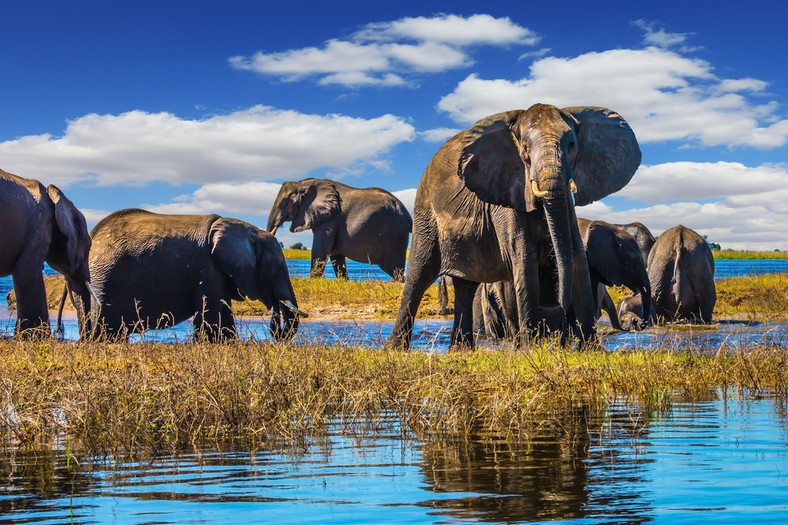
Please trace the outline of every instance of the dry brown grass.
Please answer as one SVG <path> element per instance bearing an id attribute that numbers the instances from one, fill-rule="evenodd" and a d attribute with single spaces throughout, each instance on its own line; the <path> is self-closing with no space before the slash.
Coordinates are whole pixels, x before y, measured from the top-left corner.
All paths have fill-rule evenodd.
<path id="1" fill-rule="evenodd" d="M 95 344 L 1 341 L 0 350 L 0 443 L 3 449 L 50 446 L 55 435 L 65 437 L 74 456 L 145 457 L 193 448 L 257 447 L 276 442 L 295 443 L 324 431 L 328 422 L 337 423 L 349 432 L 372 428 L 385 415 L 394 415 L 404 431 L 422 436 L 463 436 L 486 431 L 520 434 L 581 404 L 603 411 L 606 405 L 623 400 L 654 410 L 665 410 L 676 397 L 708 397 L 711 391 L 735 387 L 786 394 L 788 384 L 787 349 L 778 345 L 705 354 L 682 349 L 614 352 L 602 351 L 568 352 L 546 342 L 527 351 L 487 350 L 465 353 L 402 352 L 317 345 L 302 346 L 265 343 L 222 345 L 184 344 Z"/>

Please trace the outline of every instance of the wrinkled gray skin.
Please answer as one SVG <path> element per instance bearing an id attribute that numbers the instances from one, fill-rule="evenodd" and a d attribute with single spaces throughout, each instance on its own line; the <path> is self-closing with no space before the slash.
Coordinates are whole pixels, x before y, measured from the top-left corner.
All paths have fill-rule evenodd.
<path id="1" fill-rule="evenodd" d="M 663 231 L 649 253 L 648 271 L 655 303 L 655 312 L 657 317 L 668 321 L 685 320 L 696 322 L 710 323 L 716 299 L 716 287 L 714 281 L 714 258 L 708 245 L 698 233 L 681 225 Z"/>
<path id="2" fill-rule="evenodd" d="M 77 297 L 77 308 L 84 312 L 89 311 L 90 305 L 88 257 L 91 243 L 84 216 L 56 186 L 51 185 L 46 188 L 36 180 L 22 178 L 7 172 L 0 170 L 0 276 L 11 275 L 17 297 L 17 318 L 14 333 L 26 337 L 49 332 L 49 314 L 42 270 L 45 261 L 54 269 L 65 276 L 66 281 Z"/>
<path id="3" fill-rule="evenodd" d="M 622 229 L 634 237 L 641 251 L 644 264 L 648 265 L 648 259 L 650 251 L 656 240 L 648 228 L 643 224 L 639 222 L 634 222 L 632 223 L 614 225 Z"/>
<path id="4" fill-rule="evenodd" d="M 451 333 L 451 346 L 474 347 L 472 302 L 478 283 L 514 280 L 518 325 L 525 329 L 518 337 L 520 342 L 537 333 L 540 304 L 553 303 L 561 308 L 565 337 L 571 325 L 582 340 L 595 338 L 592 290 L 570 190 L 570 179 L 574 179 L 578 191 L 575 197 L 577 205 L 588 204 L 622 188 L 631 178 L 640 163 L 640 151 L 633 132 L 620 116 L 604 108 L 563 108 L 538 103 L 528 109 L 511 111 L 486 117 L 449 140 L 436 152 L 421 180 L 415 201 L 413 235 L 404 292 L 388 347 L 409 348 L 415 316 L 424 292 L 443 273 L 453 278 L 455 293 L 454 322 Z M 587 297 L 576 305 L 572 298 Z"/>
<path id="5" fill-rule="evenodd" d="M 638 294 L 650 295 L 651 291 L 648 274 L 637 243 L 633 237 L 623 230 L 609 223 L 578 218 L 578 226 L 585 250 L 592 289 L 598 292 L 593 298 L 594 303 L 595 321 L 599 319 L 602 308 L 606 311 L 614 328 L 622 330 L 614 303 L 607 293 L 606 286 L 626 286 Z M 474 306 L 475 331 L 494 336 L 510 338 L 519 331 L 514 304 L 514 286 L 510 280 L 482 285 L 478 288 Z M 540 312 L 541 321 L 546 332 L 553 332 L 560 329 L 560 318 L 554 308 L 542 308 Z M 576 303 L 585 299 L 575 297 Z"/>
<path id="6" fill-rule="evenodd" d="M 396 280 L 403 280 L 408 239 L 412 226 L 411 216 L 400 200 L 387 191 L 379 188 L 356 188 L 331 180 L 310 178 L 295 182 L 284 182 L 270 212 L 267 230 L 273 233 L 285 222 L 291 221 L 290 231 L 299 232 L 312 229 L 314 235 L 311 256 L 311 277 L 323 276 L 326 261 L 330 258 L 337 277 L 347 278 L 346 259 L 377 265 Z"/>
<path id="7" fill-rule="evenodd" d="M 86 339 L 125 339 L 129 333 L 170 327 L 192 317 L 196 340 L 220 341 L 237 338 L 237 330 L 230 307 L 231 301 L 246 298 L 262 301 L 272 311 L 271 330 L 276 340 L 289 339 L 298 329 L 298 313 L 287 307 L 283 301 L 297 305 L 283 253 L 274 236 L 243 221 L 211 215 L 164 215 L 137 209 L 129 209 L 116 212 L 106 217 L 92 230 L 93 246 L 90 256 L 90 266 L 94 288 L 100 303 L 94 310 L 94 317 L 81 324 L 81 336 Z"/>

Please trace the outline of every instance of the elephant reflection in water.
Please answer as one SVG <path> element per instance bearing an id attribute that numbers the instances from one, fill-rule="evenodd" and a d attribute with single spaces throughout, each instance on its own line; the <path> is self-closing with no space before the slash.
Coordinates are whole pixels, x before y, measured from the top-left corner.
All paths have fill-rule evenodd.
<path id="1" fill-rule="evenodd" d="M 631 447 L 648 436 L 648 420 L 645 414 L 618 407 L 609 412 L 602 413 L 584 405 L 567 412 L 562 412 L 523 423 L 525 430 L 519 433 L 482 433 L 455 440 L 430 440 L 424 444 L 421 469 L 427 492 L 461 495 L 455 498 L 444 495 L 420 503 L 456 519 L 503 523 L 594 518 L 594 510 L 615 514 L 622 521 L 639 518 L 647 502 L 638 500 L 641 492 L 634 490 L 628 506 L 621 505 L 617 485 L 630 486 L 642 480 L 638 470 L 653 460 L 632 455 Z"/>

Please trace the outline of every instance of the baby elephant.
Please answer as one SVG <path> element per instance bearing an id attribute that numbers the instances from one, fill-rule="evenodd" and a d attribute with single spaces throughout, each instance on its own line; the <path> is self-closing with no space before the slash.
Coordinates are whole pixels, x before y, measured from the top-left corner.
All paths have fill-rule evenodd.
<path id="1" fill-rule="evenodd" d="M 298 328 L 299 316 L 306 316 L 298 308 L 283 253 L 274 236 L 244 221 L 212 215 L 164 215 L 137 209 L 117 211 L 104 219 L 91 232 L 93 243 L 90 255 L 90 268 L 94 289 L 100 302 L 94 316 L 80 322 L 82 338 L 124 339 L 128 333 L 170 327 L 192 317 L 196 339 L 206 339 L 211 342 L 237 338 L 237 331 L 230 306 L 232 299 L 248 298 L 261 301 L 272 311 L 271 332 L 277 340 L 292 338 Z"/>
<path id="2" fill-rule="evenodd" d="M 716 300 L 716 289 L 714 281 L 714 259 L 710 248 L 703 238 L 691 229 L 679 225 L 662 232 L 649 253 L 648 268 L 649 278 L 654 298 L 656 315 L 669 321 L 681 319 L 710 323 Z"/>

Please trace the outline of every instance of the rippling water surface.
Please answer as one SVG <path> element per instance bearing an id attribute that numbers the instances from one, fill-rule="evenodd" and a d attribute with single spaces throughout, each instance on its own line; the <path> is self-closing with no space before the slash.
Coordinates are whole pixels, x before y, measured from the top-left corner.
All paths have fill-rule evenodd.
<path id="1" fill-rule="evenodd" d="M 0 467 L 0 523 L 394 523 L 530 522 L 613 523 L 781 523 L 788 519 L 788 424 L 785 401 L 774 397 L 717 396 L 706 402 L 678 403 L 665 415 L 647 414 L 636 407 L 615 405 L 602 414 L 584 410 L 548 419 L 526 439 L 473 436 L 467 441 L 404 439 L 395 421 L 375 436 L 348 437 L 338 433 L 299 449 L 193 455 L 160 458 L 151 462 L 119 464 L 98 461 L 68 466 L 62 453 L 19 453 Z"/>

